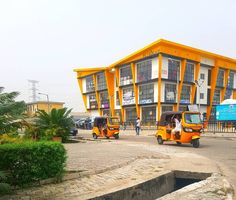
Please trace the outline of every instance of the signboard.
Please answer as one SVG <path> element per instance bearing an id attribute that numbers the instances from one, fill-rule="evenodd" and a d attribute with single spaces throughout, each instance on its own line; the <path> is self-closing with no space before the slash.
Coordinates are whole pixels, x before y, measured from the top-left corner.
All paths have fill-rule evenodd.
<path id="1" fill-rule="evenodd" d="M 133 91 L 130 89 L 128 90 L 123 90 L 123 99 L 122 104 L 125 105 L 135 104 L 135 99 L 133 95 Z"/>
<path id="2" fill-rule="evenodd" d="M 216 108 L 216 120 L 224 121 L 231 120 L 236 120 L 236 104 L 231 104 L 227 105 L 217 105 Z"/>

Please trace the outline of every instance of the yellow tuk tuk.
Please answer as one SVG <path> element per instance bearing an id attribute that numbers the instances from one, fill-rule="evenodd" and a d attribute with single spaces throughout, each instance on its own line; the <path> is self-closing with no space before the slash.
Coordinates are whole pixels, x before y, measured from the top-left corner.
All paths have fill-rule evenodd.
<path id="1" fill-rule="evenodd" d="M 108 117 L 102 116 L 104 117 L 95 117 L 94 121 L 94 125 L 92 131 L 93 138 L 96 139 L 99 137 L 106 137 L 108 140 L 110 137 L 114 137 L 115 139 L 119 139 L 119 138 L 120 121 L 118 117 Z"/>
<path id="2" fill-rule="evenodd" d="M 174 141 L 178 144 L 186 143 L 190 143 L 192 144 L 194 148 L 198 148 L 200 145 L 199 138 L 200 140 L 200 135 L 203 131 L 202 122 L 201 123 L 200 113 L 198 112 L 182 111 L 184 112 L 175 112 L 169 111 L 171 112 L 166 112 L 162 113 L 160 121 L 158 122 L 158 126 L 156 134 L 156 136 L 158 144 L 163 144 L 164 141 Z M 180 122 L 181 124 L 181 128 L 176 132 L 174 130 L 176 125 L 173 119 L 175 118 L 176 117 L 181 120 Z"/>

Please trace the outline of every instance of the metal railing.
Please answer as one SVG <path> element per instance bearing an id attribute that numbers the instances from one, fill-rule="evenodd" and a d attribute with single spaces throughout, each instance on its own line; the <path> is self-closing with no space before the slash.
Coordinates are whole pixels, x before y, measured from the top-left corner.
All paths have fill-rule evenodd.
<path id="1" fill-rule="evenodd" d="M 214 120 L 210 121 L 205 121 L 203 122 L 204 132 L 222 133 L 236 133 L 236 121 L 217 121 Z"/>

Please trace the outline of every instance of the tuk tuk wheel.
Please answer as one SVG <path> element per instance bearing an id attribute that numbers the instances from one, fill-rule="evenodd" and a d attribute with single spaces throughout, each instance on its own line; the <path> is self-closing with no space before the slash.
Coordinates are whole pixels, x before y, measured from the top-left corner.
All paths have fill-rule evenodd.
<path id="1" fill-rule="evenodd" d="M 94 132 L 93 134 L 93 138 L 96 139 L 98 138 L 96 134 Z"/>
<path id="2" fill-rule="evenodd" d="M 158 144 L 161 144 L 159 145 L 163 144 L 163 140 L 161 136 L 158 136 L 157 139 Z"/>
<path id="3" fill-rule="evenodd" d="M 109 139 L 108 135 L 107 137 L 106 135 L 106 139 Z"/>
<path id="4" fill-rule="evenodd" d="M 200 145 L 199 139 L 196 139 L 192 141 L 192 144 L 194 148 L 198 148 Z"/>
<path id="5" fill-rule="evenodd" d="M 115 134 L 114 137 L 115 139 L 119 139 L 119 134 Z"/>

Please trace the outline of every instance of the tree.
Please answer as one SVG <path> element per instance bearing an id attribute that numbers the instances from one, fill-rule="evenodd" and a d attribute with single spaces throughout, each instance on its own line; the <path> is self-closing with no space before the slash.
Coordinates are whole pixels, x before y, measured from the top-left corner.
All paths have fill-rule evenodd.
<path id="1" fill-rule="evenodd" d="M 19 94 L 19 92 L 17 92 L 3 93 L 4 88 L 2 87 L 0 87 L 0 134 L 7 133 L 14 131 L 21 127 L 21 120 L 23 117 L 23 113 L 24 113 L 26 109 L 26 105 L 24 101 L 15 101 L 15 99 Z"/>
<path id="2" fill-rule="evenodd" d="M 70 130 L 73 126 L 73 121 L 71 116 L 70 115 L 71 109 L 69 110 L 66 109 L 68 108 L 57 109 L 53 108 L 50 113 L 47 113 L 43 110 L 38 111 L 37 113 L 37 117 L 36 124 L 39 128 L 42 134 L 42 135 L 47 136 L 47 135 L 52 136 L 58 136 L 62 137 L 62 141 L 64 142 L 68 139 L 70 131 Z"/>

